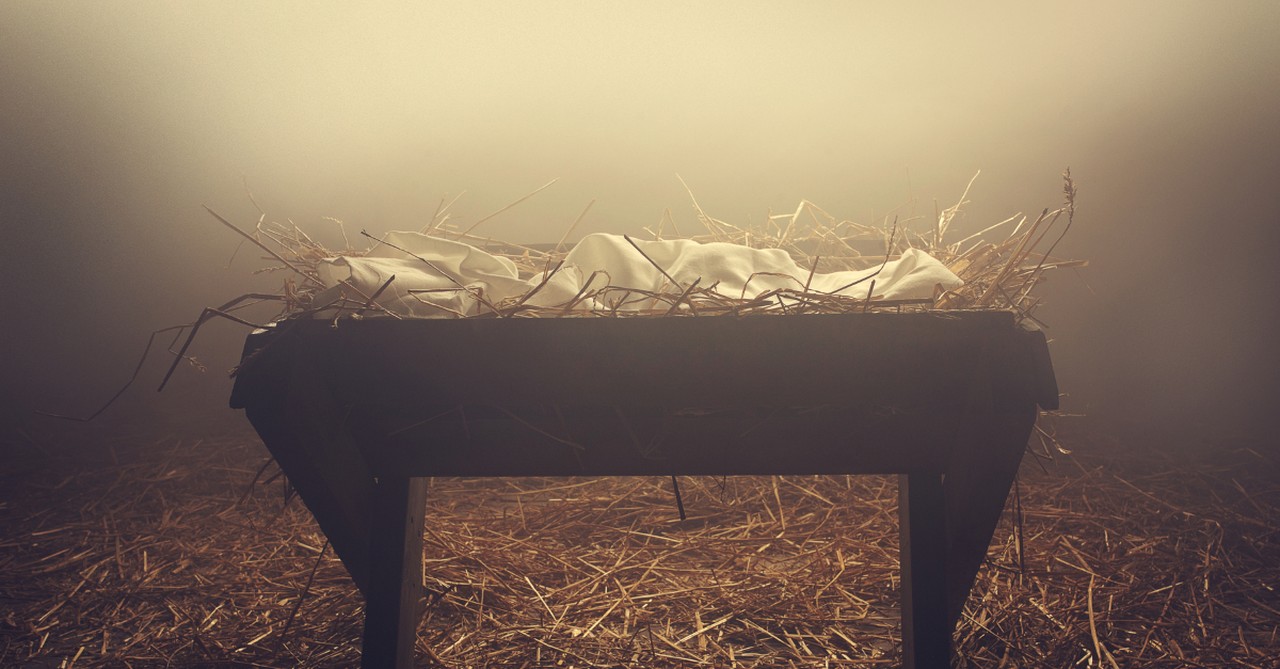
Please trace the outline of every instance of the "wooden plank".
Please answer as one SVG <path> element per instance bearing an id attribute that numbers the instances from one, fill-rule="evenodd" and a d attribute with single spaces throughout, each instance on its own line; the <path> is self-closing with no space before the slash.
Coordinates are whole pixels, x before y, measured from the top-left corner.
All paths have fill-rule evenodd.
<path id="1" fill-rule="evenodd" d="M 949 458 L 949 450 L 963 420 L 985 420 L 957 412 L 927 412 L 858 407 L 759 408 L 690 414 L 656 407 L 596 408 L 568 407 L 483 407 L 465 406 L 386 411 L 371 407 L 357 407 L 350 417 L 351 429 L 366 436 L 362 441 L 372 471 L 420 476 L 694 475 L 737 475 L 899 473 L 906 463 L 940 470 Z"/>
<path id="2" fill-rule="evenodd" d="M 298 355 L 319 366 L 339 399 L 388 406 L 403 404 L 521 404 L 535 398 L 547 404 L 648 405 L 710 409 L 743 406 L 789 406 L 877 404 L 900 407 L 953 407 L 962 401 L 969 378 L 979 366 L 1000 366 L 997 376 L 1026 374 L 1023 365 L 1006 368 L 1004 358 L 985 355 L 982 344 L 991 343 L 997 351 L 1014 347 L 1019 333 L 1006 312 L 968 312 L 959 314 L 877 314 L 645 319 L 484 319 L 393 321 L 386 319 L 344 322 L 335 329 L 326 322 L 304 322 L 294 325 Z"/>
<path id="3" fill-rule="evenodd" d="M 942 476 L 936 472 L 915 472 L 899 476 L 900 567 L 901 571 L 903 663 L 904 669 L 947 669 L 950 665 L 953 626 L 947 616 L 945 537 L 946 533 Z"/>
<path id="4" fill-rule="evenodd" d="M 1037 415 L 1034 405 L 1028 404 L 1022 412 L 998 414 L 987 420 L 968 420 L 952 454 L 945 479 L 947 582 L 947 607 L 949 624 L 953 626 L 958 622 L 965 602 L 984 560 L 1026 447 L 1027 440 Z"/>
<path id="5" fill-rule="evenodd" d="M 383 477 L 375 485 L 368 521 L 370 529 L 369 561 L 370 565 L 369 587 L 366 591 L 365 619 L 362 647 L 362 668 L 367 669 L 410 669 L 414 666 L 413 657 L 422 588 L 421 580 L 423 515 L 426 497 L 427 480 L 401 477 Z"/>
<path id="6" fill-rule="evenodd" d="M 313 366 L 292 364 L 293 360 L 286 355 L 273 361 L 272 375 L 261 383 L 273 392 L 260 392 L 245 406 L 247 415 L 267 447 L 317 521 L 359 589 L 365 592 L 368 582 L 368 553 L 369 531 L 367 521 L 374 479 L 346 427 L 342 409 Z"/>
<path id="7" fill-rule="evenodd" d="M 1027 341 L 1027 347 L 1031 361 L 1031 378 L 1035 379 L 1036 387 L 1035 393 L 1032 398 L 1040 407 L 1046 410 L 1055 410 L 1059 408 L 1059 389 L 1050 357 L 1046 338 L 1043 332 L 1038 330 L 1026 331 L 1024 337 Z"/>

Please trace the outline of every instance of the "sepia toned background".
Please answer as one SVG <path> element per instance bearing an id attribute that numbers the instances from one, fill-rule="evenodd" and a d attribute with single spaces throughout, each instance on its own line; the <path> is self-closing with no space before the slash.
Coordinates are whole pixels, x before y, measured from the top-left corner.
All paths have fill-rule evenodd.
<path id="1" fill-rule="evenodd" d="M 973 232 L 1019 211 L 1034 214 L 1061 201 L 1061 171 L 1069 165 L 1080 190 L 1075 226 L 1059 251 L 1091 262 L 1089 269 L 1051 277 L 1042 309 L 1067 407 L 1119 428 L 1209 446 L 1229 437 L 1267 445 L 1280 365 L 1273 333 L 1280 297 L 1275 261 L 1280 242 L 1280 4 L 1244 1 L 1213 3 L 972 3 L 947 7 L 925 3 L 165 3 L 0 3 L 0 271 L 4 284 L 1 366 L 6 423 L 29 425 L 32 408 L 88 414 L 129 377 L 149 333 L 245 292 L 278 288 L 280 277 L 252 274 L 262 263 L 202 209 L 204 203 L 244 226 L 258 218 L 248 190 L 273 219 L 287 219 L 340 246 L 335 216 L 350 232 L 421 228 L 443 198 L 467 191 L 454 207 L 455 220 L 476 221 L 556 177 L 557 184 L 479 229 L 512 241 L 555 241 L 591 200 L 596 202 L 577 232 L 639 232 L 669 207 L 683 230 L 695 225 L 678 173 L 710 214 L 733 223 L 750 223 L 809 199 L 838 216 L 868 223 L 896 214 L 925 226 L 935 207 L 952 205 L 980 169 L 957 233 Z M 120 410 L 225 411 L 227 380 L 244 329 L 218 322 L 196 344 L 208 373 L 183 368 L 173 390 L 155 397 L 162 360 L 149 365 Z"/>

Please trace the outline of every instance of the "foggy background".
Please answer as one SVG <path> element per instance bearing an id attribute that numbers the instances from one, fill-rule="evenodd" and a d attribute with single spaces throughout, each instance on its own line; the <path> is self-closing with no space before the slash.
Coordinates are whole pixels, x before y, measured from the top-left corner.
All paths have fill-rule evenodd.
<path id="1" fill-rule="evenodd" d="M 275 291 L 283 276 L 253 276 L 262 262 L 232 234 L 200 209 L 205 203 L 244 227 L 258 218 L 245 183 L 268 214 L 336 243 L 336 226 L 321 217 L 342 218 L 350 234 L 421 228 L 443 198 L 465 191 L 452 220 L 473 223 L 557 176 L 559 183 L 476 230 L 513 241 L 556 241 L 591 199 L 595 205 L 574 236 L 601 231 L 636 234 L 669 207 L 684 232 L 696 227 L 678 172 L 712 216 L 744 224 L 810 199 L 837 216 L 871 224 L 888 213 L 927 215 L 955 202 L 974 173 L 982 170 L 954 234 L 964 236 L 1019 211 L 1031 214 L 1061 204 L 1061 171 L 1069 165 L 1080 189 L 1075 226 L 1058 250 L 1092 266 L 1051 276 L 1042 309 L 1067 407 L 1110 425 L 1203 444 L 1268 435 L 1280 366 L 1272 332 L 1280 299 L 1275 264 L 1280 219 L 1280 2 L 915 5 L 898 3 L 318 3 L 2 2 L 0 9 L 0 274 L 4 279 L 1 361 L 6 422 L 28 421 L 31 408 L 88 414 L 128 378 L 148 334 L 250 290 Z M 171 392 L 154 394 L 165 361 L 153 360 L 120 410 L 201 408 L 240 421 L 224 406 L 244 328 L 215 322 L 192 351 L 210 366 L 204 375 L 184 366 Z"/>

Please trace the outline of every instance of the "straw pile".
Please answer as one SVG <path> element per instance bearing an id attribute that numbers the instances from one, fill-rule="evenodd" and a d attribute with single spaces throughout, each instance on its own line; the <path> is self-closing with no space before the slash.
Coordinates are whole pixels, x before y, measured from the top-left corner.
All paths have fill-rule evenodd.
<path id="1" fill-rule="evenodd" d="M 801 201 L 792 213 L 768 215 L 760 225 L 739 226 L 708 215 L 689 192 L 695 216 L 703 232 L 688 239 L 785 250 L 801 266 L 813 272 L 877 268 L 909 248 L 923 249 L 966 282 L 961 289 L 936 293 L 930 300 L 875 300 L 873 279 L 863 299 L 812 291 L 806 283 L 749 297 L 720 294 L 715 286 L 679 285 L 673 280 L 656 292 L 609 285 L 607 281 L 574 298 L 573 304 L 590 303 L 593 296 L 621 289 L 652 301 L 652 308 L 631 314 L 646 316 L 688 313 L 692 315 L 834 313 L 939 309 L 996 309 L 1013 311 L 1021 319 L 1031 318 L 1038 301 L 1031 291 L 1052 270 L 1081 266 L 1086 263 L 1054 257 L 1053 252 L 1073 222 L 1076 188 L 1068 170 L 1063 175 L 1063 206 L 1032 217 L 1017 214 L 957 241 L 949 241 L 948 233 L 968 201 L 968 188 L 957 203 L 930 218 L 863 224 L 837 218 L 810 201 Z M 243 229 L 210 209 L 209 213 L 246 240 L 258 246 L 272 264 L 260 271 L 287 273 L 279 294 L 244 296 L 206 314 L 228 316 L 230 311 L 264 299 L 283 302 L 283 311 L 276 317 L 303 316 L 337 317 L 379 312 L 376 297 L 349 284 L 341 299 L 320 304 L 313 299 L 324 286 L 315 267 L 320 261 L 341 256 L 359 256 L 366 252 L 352 248 L 344 230 L 345 250 L 336 252 L 317 242 L 296 224 L 269 222 L 264 212 L 251 230 Z M 587 207 L 555 246 L 536 247 L 496 241 L 473 233 L 479 225 L 546 188 L 549 184 L 464 228 L 451 223 L 449 210 L 454 202 L 442 201 L 422 233 L 465 242 L 514 261 L 522 278 L 541 277 L 543 282 L 558 269 L 565 254 L 565 242 L 591 207 Z M 484 317 L 566 316 L 566 305 L 536 307 L 525 302 L 541 285 L 527 293 L 487 306 Z M 645 229 L 653 239 L 681 238 L 669 209 L 654 227 Z M 616 316 L 619 312 L 599 310 L 586 315 Z M 376 244 L 375 236 L 361 233 Z"/>
<path id="2" fill-rule="evenodd" d="M 763 477 L 682 479 L 689 521 L 678 521 L 668 482 L 658 479 L 434 480 L 429 499 L 425 573 L 430 590 L 419 631 L 418 666 L 477 667 L 892 667 L 898 663 L 896 495 L 892 477 Z M 0 665 L 67 667 L 175 666 L 336 667 L 358 663 L 362 601 L 303 506 L 282 501 L 285 486 L 250 433 L 195 440 L 189 428 L 158 439 L 152 432 L 25 438 L 11 445 L 0 513 Z M 1030 457 L 958 629 L 959 667 L 1273 667 L 1280 650 L 1280 564 L 1273 558 L 1280 550 L 1280 464 L 1241 445 L 1223 444 L 1212 457 L 1176 455 L 1160 442 L 1147 449 L 1097 438 L 1066 436 L 1075 453 L 1044 465 Z"/>

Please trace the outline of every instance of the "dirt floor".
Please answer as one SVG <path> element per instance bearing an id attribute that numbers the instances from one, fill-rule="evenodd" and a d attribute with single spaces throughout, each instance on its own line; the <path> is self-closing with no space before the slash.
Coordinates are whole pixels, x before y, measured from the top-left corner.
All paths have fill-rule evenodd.
<path id="1" fill-rule="evenodd" d="M 429 590 L 419 631 L 418 666 L 479 667 L 883 667 L 898 663 L 896 481 L 888 477 L 682 478 L 688 520 L 679 521 L 669 479 L 434 480 L 430 491 L 424 574 Z M 0 497 L 0 667 L 181 666 L 329 667 L 358 664 L 362 602 L 327 543 L 247 427 L 212 431 L 144 424 L 23 430 L 5 444 Z M 957 633 L 958 667 L 1276 667 L 1280 649 L 1280 464 L 1244 441 L 1179 453 L 1080 432 L 1063 440 L 1074 453 L 1046 459 L 1028 456 Z"/>

